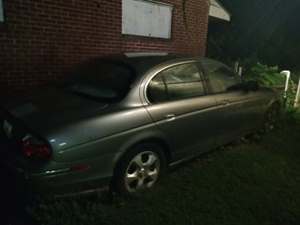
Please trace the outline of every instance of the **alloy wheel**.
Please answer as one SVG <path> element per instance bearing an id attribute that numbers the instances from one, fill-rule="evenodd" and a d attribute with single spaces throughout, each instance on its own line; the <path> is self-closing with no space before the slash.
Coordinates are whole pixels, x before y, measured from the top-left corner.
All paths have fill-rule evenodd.
<path id="1" fill-rule="evenodd" d="M 136 155 L 130 162 L 126 170 L 124 178 L 125 188 L 126 186 L 127 191 L 131 193 L 136 192 L 150 188 L 157 182 L 159 176 L 161 163 L 160 160 L 159 156 L 154 152 L 150 151 L 145 151 Z"/>

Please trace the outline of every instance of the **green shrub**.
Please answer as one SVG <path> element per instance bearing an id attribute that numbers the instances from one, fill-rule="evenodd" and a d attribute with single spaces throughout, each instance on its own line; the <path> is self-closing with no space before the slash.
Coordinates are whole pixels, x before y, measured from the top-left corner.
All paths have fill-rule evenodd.
<path id="1" fill-rule="evenodd" d="M 270 66 L 264 65 L 260 63 L 257 63 L 251 66 L 247 65 L 248 67 L 247 71 L 244 75 L 244 80 L 248 81 L 250 80 L 254 80 L 256 81 L 262 86 L 274 88 L 274 90 L 276 90 L 283 96 L 284 89 L 285 87 L 286 77 L 280 73 L 278 66 Z M 290 79 L 289 88 L 287 94 L 286 99 L 282 98 L 282 101 L 286 107 L 286 110 L 292 112 L 296 110 L 293 107 L 296 93 L 297 89 L 297 85 L 295 81 L 296 74 L 292 74 L 292 79 Z"/>
<path id="2" fill-rule="evenodd" d="M 260 85 L 265 86 L 271 87 L 278 86 L 283 86 L 284 88 L 285 82 L 285 76 L 281 75 L 278 68 L 279 67 L 275 66 L 272 67 L 258 63 L 256 64 L 250 68 L 250 71 L 246 74 L 244 78 L 247 80 L 254 80 L 258 81 Z"/>

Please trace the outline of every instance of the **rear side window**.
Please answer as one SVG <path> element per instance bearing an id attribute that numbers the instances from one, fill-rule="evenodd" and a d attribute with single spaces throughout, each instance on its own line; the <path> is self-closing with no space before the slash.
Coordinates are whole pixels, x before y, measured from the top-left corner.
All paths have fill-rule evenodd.
<path id="1" fill-rule="evenodd" d="M 165 82 L 163 81 L 163 77 L 159 75 L 157 75 L 151 81 L 148 87 L 147 94 L 149 100 L 154 103 L 163 102 L 168 100 L 168 96 L 167 89 Z"/>
<path id="2" fill-rule="evenodd" d="M 210 83 L 211 91 L 214 93 L 221 93 L 225 92 L 230 91 L 236 86 L 240 83 L 240 79 L 238 77 L 230 68 L 223 64 L 216 61 L 210 60 L 206 60 L 202 62 L 202 64 L 207 72 L 209 83 Z"/>
<path id="3" fill-rule="evenodd" d="M 195 63 L 187 63 L 189 64 L 184 64 L 172 67 L 161 72 L 157 75 L 154 78 L 150 83 L 148 87 L 147 94 L 150 101 L 154 103 L 161 102 L 169 100 L 177 100 L 189 98 L 194 97 L 201 96 L 205 94 L 202 77 L 202 75 Z"/>
<path id="4" fill-rule="evenodd" d="M 75 94 L 82 95 L 87 97 L 94 98 L 107 102 L 117 102 L 124 98 L 130 90 L 130 86 L 134 80 L 135 76 L 135 71 L 128 65 L 120 61 L 112 61 L 114 60 L 95 58 L 97 59 L 91 59 L 83 63 L 78 65 L 70 72 L 70 76 L 65 80 L 64 85 L 64 89 Z"/>

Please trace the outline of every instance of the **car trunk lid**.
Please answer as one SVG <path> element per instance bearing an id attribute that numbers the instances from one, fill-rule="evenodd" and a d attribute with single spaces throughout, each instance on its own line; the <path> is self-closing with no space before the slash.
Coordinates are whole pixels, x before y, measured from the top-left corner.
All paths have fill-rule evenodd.
<path id="1" fill-rule="evenodd" d="M 61 127 L 78 120 L 85 118 L 94 113 L 107 107 L 108 103 L 103 103 L 65 91 L 53 88 L 51 89 L 46 89 L 42 94 L 35 92 L 29 95 L 14 98 L 3 104 L 2 115 L 3 113 L 2 119 L 8 122 L 6 129 L 9 129 L 9 124 L 13 124 L 13 130 L 22 125 L 36 133 L 42 135 L 55 128 Z M 6 128 L 2 121 L 1 129 Z"/>

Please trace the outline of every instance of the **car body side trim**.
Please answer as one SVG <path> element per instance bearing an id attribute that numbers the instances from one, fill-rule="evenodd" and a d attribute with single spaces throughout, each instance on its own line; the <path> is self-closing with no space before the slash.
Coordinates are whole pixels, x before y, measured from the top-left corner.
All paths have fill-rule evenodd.
<path id="1" fill-rule="evenodd" d="M 88 145 L 92 145 L 98 142 L 108 140 L 106 139 L 118 137 L 128 133 L 133 132 L 140 130 L 143 130 L 149 128 L 154 127 L 157 125 L 154 123 L 149 123 L 151 124 L 146 124 L 142 126 L 133 128 L 129 130 L 127 130 L 120 132 L 107 136 L 99 138 L 92 140 L 86 141 L 88 142 L 83 143 L 64 149 L 58 152 L 61 154 L 70 151 L 74 148 L 88 146 Z"/>
<path id="2" fill-rule="evenodd" d="M 195 111 L 181 114 L 177 114 L 176 117 L 176 119 L 178 119 L 190 116 L 199 114 L 201 112 L 205 112 L 220 108 L 220 105 L 212 105 L 214 106 L 209 106 Z M 163 119 L 155 122 L 159 124 L 165 122 L 170 122 L 170 119 L 166 118 L 167 119 Z"/>

